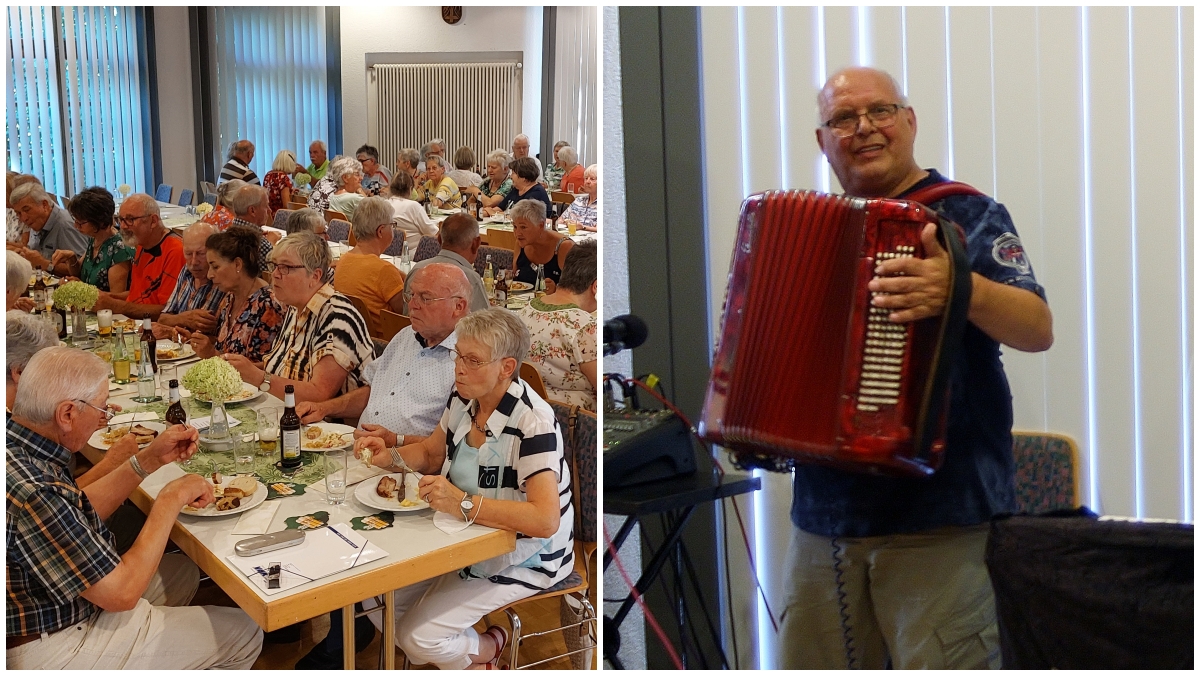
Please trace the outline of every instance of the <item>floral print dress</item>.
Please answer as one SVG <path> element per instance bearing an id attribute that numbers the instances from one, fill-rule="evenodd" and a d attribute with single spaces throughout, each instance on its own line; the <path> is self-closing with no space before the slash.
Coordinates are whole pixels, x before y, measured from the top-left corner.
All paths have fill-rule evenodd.
<path id="1" fill-rule="evenodd" d="M 131 261 L 135 258 L 135 249 L 125 246 L 120 234 L 114 234 L 103 242 L 98 244 L 95 239 L 91 239 L 82 262 L 80 277 L 81 281 L 96 286 L 100 291 L 112 292 L 108 273 L 112 267 L 122 262 Z"/>
<path id="2" fill-rule="evenodd" d="M 221 322 L 215 348 L 220 353 L 231 353 L 243 355 L 252 362 L 262 362 L 273 345 L 286 314 L 286 308 L 274 298 L 270 286 L 263 286 L 251 294 L 244 310 L 236 317 L 232 316 L 233 293 L 226 293 L 218 306 L 217 316 Z"/>
<path id="3" fill-rule="evenodd" d="M 579 364 L 598 360 L 597 321 L 593 315 L 573 304 L 559 305 L 548 305 L 540 299 L 535 299 L 517 313 L 531 333 L 531 348 L 526 360 L 538 368 L 547 390 L 547 398 L 564 403 L 577 405 L 591 411 L 596 411 L 596 390 L 579 368 Z"/>

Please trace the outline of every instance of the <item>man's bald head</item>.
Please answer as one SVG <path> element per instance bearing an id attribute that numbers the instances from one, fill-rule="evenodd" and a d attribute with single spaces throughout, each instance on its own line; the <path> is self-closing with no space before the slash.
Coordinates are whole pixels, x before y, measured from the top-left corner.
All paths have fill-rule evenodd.
<path id="1" fill-rule="evenodd" d="M 464 272 L 456 266 L 448 263 L 433 263 L 419 268 L 414 272 L 409 284 L 410 297 L 408 308 L 413 330 L 429 344 L 438 344 L 452 333 L 458 321 L 469 313 L 469 300 L 471 296 L 471 287 Z"/>
<path id="2" fill-rule="evenodd" d="M 214 225 L 198 221 L 188 227 L 184 232 L 182 238 L 185 265 L 197 283 L 201 285 L 207 281 L 208 264 L 206 255 L 207 247 L 207 239 L 218 231 Z"/>
<path id="3" fill-rule="evenodd" d="M 904 94 L 900 85 L 888 72 L 878 69 L 867 67 L 848 67 L 835 72 L 827 80 L 822 89 L 818 92 L 817 101 L 820 117 L 817 123 L 822 124 L 828 119 L 826 107 L 828 105 L 833 92 L 838 86 L 843 86 L 855 78 L 870 78 L 885 81 L 890 88 L 893 99 L 903 107 L 908 107 L 907 98 Z"/>
<path id="4" fill-rule="evenodd" d="M 457 253 L 465 258 L 470 262 L 474 262 L 480 241 L 480 234 L 479 223 L 471 216 L 459 213 L 446 218 L 441 227 L 439 234 L 442 248 Z"/>

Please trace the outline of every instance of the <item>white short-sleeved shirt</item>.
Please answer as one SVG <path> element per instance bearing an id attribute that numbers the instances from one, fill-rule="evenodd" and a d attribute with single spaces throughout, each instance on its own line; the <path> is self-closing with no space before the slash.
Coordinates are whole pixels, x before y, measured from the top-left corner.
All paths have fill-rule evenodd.
<path id="1" fill-rule="evenodd" d="M 447 398 L 454 387 L 454 360 L 449 350 L 456 345 L 456 334 L 452 333 L 437 346 L 425 347 L 411 326 L 403 329 L 391 340 L 382 355 L 364 368 L 363 376 L 372 388 L 368 402 L 359 422 L 380 425 L 399 435 L 414 435 L 427 436 L 438 426 Z"/>

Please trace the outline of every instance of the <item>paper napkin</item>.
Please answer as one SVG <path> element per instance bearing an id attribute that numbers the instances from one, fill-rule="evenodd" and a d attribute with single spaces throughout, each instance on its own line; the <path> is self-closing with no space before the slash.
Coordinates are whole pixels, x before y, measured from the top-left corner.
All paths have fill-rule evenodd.
<path id="1" fill-rule="evenodd" d="M 242 514 L 231 533 L 237 535 L 260 535 L 268 532 L 274 517 L 281 503 L 277 501 L 267 501 L 256 507 Z"/>

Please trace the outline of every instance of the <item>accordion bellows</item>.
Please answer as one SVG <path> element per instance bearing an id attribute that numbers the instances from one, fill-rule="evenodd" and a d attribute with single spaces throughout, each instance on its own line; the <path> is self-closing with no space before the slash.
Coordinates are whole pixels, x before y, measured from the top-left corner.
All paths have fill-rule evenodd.
<path id="1" fill-rule="evenodd" d="M 958 240 L 953 225 L 917 202 L 855 198 L 804 191 L 779 191 L 753 195 L 743 203 L 731 268 L 720 337 L 699 429 L 701 437 L 730 449 L 738 466 L 787 471 L 794 462 L 817 463 L 853 471 L 905 475 L 929 475 L 940 465 L 944 449 L 947 359 L 939 359 L 955 320 L 943 315 L 907 324 L 890 323 L 887 311 L 872 306 L 868 287 L 879 259 L 925 255 L 920 240 L 922 228 L 931 221 Z M 955 242 L 958 256 L 965 261 L 960 242 Z"/>

